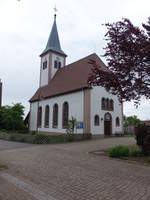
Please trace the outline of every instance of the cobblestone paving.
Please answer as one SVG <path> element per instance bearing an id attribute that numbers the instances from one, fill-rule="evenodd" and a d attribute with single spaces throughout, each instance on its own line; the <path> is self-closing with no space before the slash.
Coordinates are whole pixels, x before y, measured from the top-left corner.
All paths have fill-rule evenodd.
<path id="1" fill-rule="evenodd" d="M 18 187 L 16 187 L 5 180 L 6 179 L 0 178 L 0 200 L 37 200 L 31 196 L 27 193 L 23 191 L 18 189 Z"/>
<path id="2" fill-rule="evenodd" d="M 28 148 L 0 152 L 0 161 L 10 168 L 5 172 L 30 185 L 35 186 L 41 191 L 57 200 L 150 200 L 150 167 L 130 163 L 101 156 L 95 156 L 87 152 L 100 149 L 104 149 L 117 144 L 134 144 L 135 140 L 132 138 L 111 138 L 107 139 L 103 139 L 86 142 L 64 144 L 35 146 Z M 5 190 L 5 186 L 0 191 L 1 196 Z M 20 189 L 17 196 L 21 195 Z M 6 192 L 8 187 L 6 185 Z M 27 197 L 26 200 L 31 199 Z"/>

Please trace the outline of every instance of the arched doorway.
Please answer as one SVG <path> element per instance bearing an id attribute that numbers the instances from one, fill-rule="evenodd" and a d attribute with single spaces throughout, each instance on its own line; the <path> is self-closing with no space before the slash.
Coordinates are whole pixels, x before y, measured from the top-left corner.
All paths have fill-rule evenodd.
<path id="1" fill-rule="evenodd" d="M 110 113 L 106 113 L 104 116 L 104 135 L 106 136 L 110 136 L 112 133 L 112 117 Z"/>

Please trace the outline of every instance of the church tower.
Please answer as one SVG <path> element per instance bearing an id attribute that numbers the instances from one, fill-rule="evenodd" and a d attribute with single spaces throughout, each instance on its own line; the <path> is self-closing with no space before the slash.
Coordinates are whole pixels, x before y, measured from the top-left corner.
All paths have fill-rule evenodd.
<path id="1" fill-rule="evenodd" d="M 47 43 L 46 48 L 40 56 L 41 58 L 40 76 L 40 87 L 42 87 L 48 85 L 49 81 L 53 78 L 57 70 L 65 66 L 66 62 L 66 59 L 67 55 L 62 51 L 61 47 L 58 33 L 57 29 L 56 18 L 56 13 L 54 16 L 54 21 L 52 29 Z"/>

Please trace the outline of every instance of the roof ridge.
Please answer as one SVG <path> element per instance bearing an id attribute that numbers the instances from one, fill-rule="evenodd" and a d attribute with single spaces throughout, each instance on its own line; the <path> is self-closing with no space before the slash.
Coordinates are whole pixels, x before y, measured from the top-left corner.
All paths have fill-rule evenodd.
<path id="1" fill-rule="evenodd" d="M 105 65 L 98 55 L 94 53 L 87 56 L 62 68 L 58 70 L 48 84 L 48 85 L 42 88 L 39 88 L 37 92 L 35 94 L 30 100 L 30 102 L 36 101 L 42 98 L 44 99 L 60 95 L 85 89 L 85 88 L 89 87 L 88 82 L 87 82 L 90 72 L 91 74 L 92 67 L 89 63 L 88 61 L 91 59 L 95 60 L 102 69 L 107 69 L 105 66 Z M 42 96 L 39 96 L 40 92 Z M 84 75 L 84 76 L 82 75 L 83 73 Z"/>
<path id="2" fill-rule="evenodd" d="M 78 60 L 71 63 L 67 65 L 66 65 L 57 71 L 61 70 L 60 71 L 64 69 L 65 68 L 69 67 L 69 66 L 81 61 L 88 58 L 89 57 L 93 55 L 94 56 L 100 57 L 95 53 L 93 53 L 89 55 Z"/>

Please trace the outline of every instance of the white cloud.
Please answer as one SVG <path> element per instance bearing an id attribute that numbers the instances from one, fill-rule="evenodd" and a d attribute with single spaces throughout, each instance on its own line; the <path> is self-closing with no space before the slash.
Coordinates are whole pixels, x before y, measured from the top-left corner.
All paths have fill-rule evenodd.
<path id="1" fill-rule="evenodd" d="M 150 100 L 142 99 L 142 100 L 139 106 L 136 108 L 133 102 L 130 102 L 124 103 L 124 107 L 125 115 L 128 116 L 137 115 L 140 119 L 145 120 L 149 120 L 150 118 Z"/>

